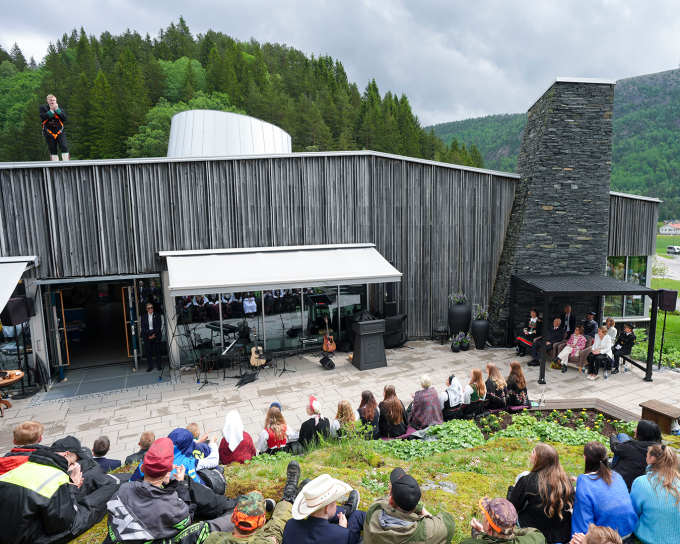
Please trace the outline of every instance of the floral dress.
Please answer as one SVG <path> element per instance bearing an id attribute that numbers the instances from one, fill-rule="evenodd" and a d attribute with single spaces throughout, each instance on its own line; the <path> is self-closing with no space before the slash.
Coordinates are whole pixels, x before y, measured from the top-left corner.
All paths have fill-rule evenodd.
<path id="1" fill-rule="evenodd" d="M 530 318 L 527 325 L 524 329 L 522 334 L 518 335 L 516 339 L 522 345 L 531 347 L 534 340 L 537 336 L 541 323 L 540 318 L 536 317 L 534 318 Z"/>

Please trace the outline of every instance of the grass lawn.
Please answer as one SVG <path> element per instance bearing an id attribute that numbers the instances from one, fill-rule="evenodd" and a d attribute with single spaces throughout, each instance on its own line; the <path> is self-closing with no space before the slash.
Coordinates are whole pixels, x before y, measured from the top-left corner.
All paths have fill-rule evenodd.
<path id="1" fill-rule="evenodd" d="M 657 235 L 656 244 L 656 253 L 666 255 L 667 253 L 667 246 L 674 245 L 680 245 L 680 236 L 661 235 Z"/>

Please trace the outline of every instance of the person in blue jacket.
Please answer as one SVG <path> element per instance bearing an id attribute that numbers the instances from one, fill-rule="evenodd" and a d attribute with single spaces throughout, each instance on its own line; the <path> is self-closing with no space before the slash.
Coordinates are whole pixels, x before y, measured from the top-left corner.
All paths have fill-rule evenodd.
<path id="1" fill-rule="evenodd" d="M 572 535 L 578 533 L 587 533 L 590 524 L 609 527 L 617 531 L 625 543 L 629 538 L 632 543 L 632 537 L 637 521 L 637 516 L 635 512 L 624 480 L 619 474 L 610 470 L 607 466 L 607 449 L 599 442 L 593 441 L 584 445 L 585 473 L 579 476 L 576 481 L 576 491 L 572 517 Z"/>

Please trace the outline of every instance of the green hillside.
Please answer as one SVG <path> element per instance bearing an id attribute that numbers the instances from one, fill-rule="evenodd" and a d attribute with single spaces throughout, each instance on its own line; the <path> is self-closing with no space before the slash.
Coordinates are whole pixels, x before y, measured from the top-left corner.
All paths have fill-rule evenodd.
<path id="1" fill-rule="evenodd" d="M 663 199 L 660 211 L 660 219 L 680 219 L 680 69 L 619 80 L 616 85 L 613 139 L 612 189 L 620 191 Z M 522 133 L 526 118 L 524 114 L 491 116 L 435 125 L 432 130 L 446 143 L 456 138 L 476 144 L 483 156 L 486 167 L 506 171 L 514 171 Z"/>

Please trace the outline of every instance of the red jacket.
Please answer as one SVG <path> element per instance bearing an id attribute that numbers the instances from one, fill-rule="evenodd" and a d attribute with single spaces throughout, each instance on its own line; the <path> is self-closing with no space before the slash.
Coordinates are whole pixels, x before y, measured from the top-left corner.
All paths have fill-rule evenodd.
<path id="1" fill-rule="evenodd" d="M 218 448 L 220 464 L 224 465 L 236 462 L 243 464 L 247 460 L 253 458 L 256 454 L 256 450 L 252 438 L 245 430 L 243 434 L 243 439 L 236 449 L 232 452 L 229 448 L 227 441 L 223 438 Z"/>

